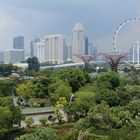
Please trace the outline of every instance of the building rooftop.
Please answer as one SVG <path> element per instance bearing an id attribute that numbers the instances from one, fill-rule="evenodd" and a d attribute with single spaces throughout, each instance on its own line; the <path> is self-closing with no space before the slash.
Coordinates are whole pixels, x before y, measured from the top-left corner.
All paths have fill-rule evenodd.
<path id="1" fill-rule="evenodd" d="M 44 36 L 44 39 L 49 38 L 59 37 L 63 37 L 63 34 L 54 34 L 50 35 Z"/>
<path id="2" fill-rule="evenodd" d="M 26 108 L 25 108 L 21 111 L 23 115 L 34 114 L 41 113 L 45 113 L 54 112 L 55 110 L 55 108 L 53 107 L 40 107 L 38 108 L 28 107 Z"/>
<path id="3" fill-rule="evenodd" d="M 17 49 L 11 48 L 13 49 L 6 49 L 6 51 L 17 51 L 17 52 L 21 51 L 21 52 L 25 50 L 21 49 Z"/>
<path id="4" fill-rule="evenodd" d="M 72 31 L 75 32 L 84 32 L 85 30 L 83 25 L 81 24 L 83 23 L 77 22 L 74 26 Z"/>

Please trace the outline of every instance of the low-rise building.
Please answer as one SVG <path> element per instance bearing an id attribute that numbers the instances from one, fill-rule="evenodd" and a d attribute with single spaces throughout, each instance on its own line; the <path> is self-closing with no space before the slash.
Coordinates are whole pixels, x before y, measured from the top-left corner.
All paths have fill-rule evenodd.
<path id="1" fill-rule="evenodd" d="M 33 118 L 34 122 L 34 125 L 39 125 L 40 123 L 40 118 L 45 117 L 47 117 L 49 121 L 53 116 L 54 118 L 55 112 L 55 108 L 53 107 L 40 107 L 38 108 L 29 107 L 22 109 L 22 115 L 24 115 L 26 121 L 28 118 Z M 21 127 L 26 127 L 26 124 L 23 120 L 21 123 Z"/>

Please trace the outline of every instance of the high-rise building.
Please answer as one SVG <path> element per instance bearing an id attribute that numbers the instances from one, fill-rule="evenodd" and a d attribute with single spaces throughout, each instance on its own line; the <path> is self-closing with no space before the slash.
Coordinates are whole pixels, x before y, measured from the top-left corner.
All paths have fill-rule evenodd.
<path id="1" fill-rule="evenodd" d="M 4 56 L 4 62 L 7 63 L 18 63 L 24 61 L 24 50 L 22 49 L 8 49 L 10 50 L 6 50 Z"/>
<path id="2" fill-rule="evenodd" d="M 16 36 L 18 37 L 14 37 L 13 40 L 13 49 L 24 49 L 24 36 Z"/>
<path id="3" fill-rule="evenodd" d="M 134 60 L 136 55 L 134 54 L 136 53 L 133 49 L 135 48 L 131 47 L 129 50 L 128 61 L 132 62 L 134 57 Z"/>
<path id="4" fill-rule="evenodd" d="M 33 54 L 33 56 L 37 57 L 39 62 L 42 63 L 44 62 L 44 50 L 45 44 L 43 39 L 42 41 L 38 42 L 34 42 L 33 51 L 34 56 Z"/>
<path id="5" fill-rule="evenodd" d="M 69 38 L 66 40 L 67 52 L 67 61 L 71 61 L 72 59 L 72 51 L 71 42 L 71 38 Z"/>
<path id="6" fill-rule="evenodd" d="M 72 31 L 72 61 L 76 62 L 79 63 L 77 62 L 82 62 L 82 60 L 81 60 L 75 56 L 73 55 L 76 54 L 80 54 L 84 55 L 85 53 L 85 30 L 82 24 L 83 23 L 79 23 L 79 22 L 75 24 Z"/>
<path id="7" fill-rule="evenodd" d="M 127 55 L 128 57 L 127 56 L 125 60 L 127 60 L 133 63 L 133 64 L 137 63 L 138 65 L 140 62 L 140 42 L 138 41 L 136 42 L 134 42 L 132 47 L 131 47 L 129 51 L 129 55 Z"/>
<path id="8" fill-rule="evenodd" d="M 85 54 L 88 55 L 89 44 L 88 41 L 88 36 L 86 36 L 85 39 Z"/>
<path id="9" fill-rule="evenodd" d="M 64 49 L 65 51 L 64 47 L 66 46 L 65 42 L 66 43 L 62 34 L 58 34 L 54 35 L 46 36 L 44 38 L 45 42 L 44 53 L 44 61 L 52 64 L 60 64 L 64 62 L 65 61 L 64 58 Z"/>
<path id="10" fill-rule="evenodd" d="M 31 40 L 30 47 L 30 56 L 33 57 L 35 56 L 34 51 L 34 47 L 37 42 L 40 42 L 40 38 L 35 38 L 32 42 Z"/>
<path id="11" fill-rule="evenodd" d="M 0 63 L 4 63 L 4 52 L 0 52 Z"/>
<path id="12" fill-rule="evenodd" d="M 92 46 L 94 45 L 90 42 L 89 44 L 88 42 L 88 54 L 91 55 L 96 55 L 97 53 L 97 47 L 96 46 Z"/>
<path id="13" fill-rule="evenodd" d="M 69 50 L 68 49 L 69 45 L 68 47 L 66 39 L 63 39 L 63 62 L 66 62 L 68 58 L 68 52 Z"/>

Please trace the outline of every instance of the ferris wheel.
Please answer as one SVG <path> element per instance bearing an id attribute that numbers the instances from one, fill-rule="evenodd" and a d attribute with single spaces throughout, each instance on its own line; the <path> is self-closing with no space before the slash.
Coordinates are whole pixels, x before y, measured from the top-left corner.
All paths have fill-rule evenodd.
<path id="1" fill-rule="evenodd" d="M 140 21 L 140 18 L 131 18 L 127 20 L 126 20 L 120 24 L 117 28 L 117 29 L 114 34 L 113 40 L 113 44 L 115 53 L 119 53 L 119 50 L 117 44 L 117 38 L 120 31 L 125 25 L 130 23 L 131 22 L 136 21 Z"/>

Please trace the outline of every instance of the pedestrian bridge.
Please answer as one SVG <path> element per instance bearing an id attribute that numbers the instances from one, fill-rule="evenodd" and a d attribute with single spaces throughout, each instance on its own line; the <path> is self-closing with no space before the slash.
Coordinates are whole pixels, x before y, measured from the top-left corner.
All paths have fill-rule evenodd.
<path id="1" fill-rule="evenodd" d="M 84 62 L 80 63 L 76 63 L 62 64 L 50 66 L 42 66 L 41 65 L 40 70 L 49 69 L 56 69 L 63 68 L 76 67 L 83 67 L 84 66 Z M 102 63 L 106 63 L 106 61 L 91 61 L 90 64 L 95 64 Z"/>

